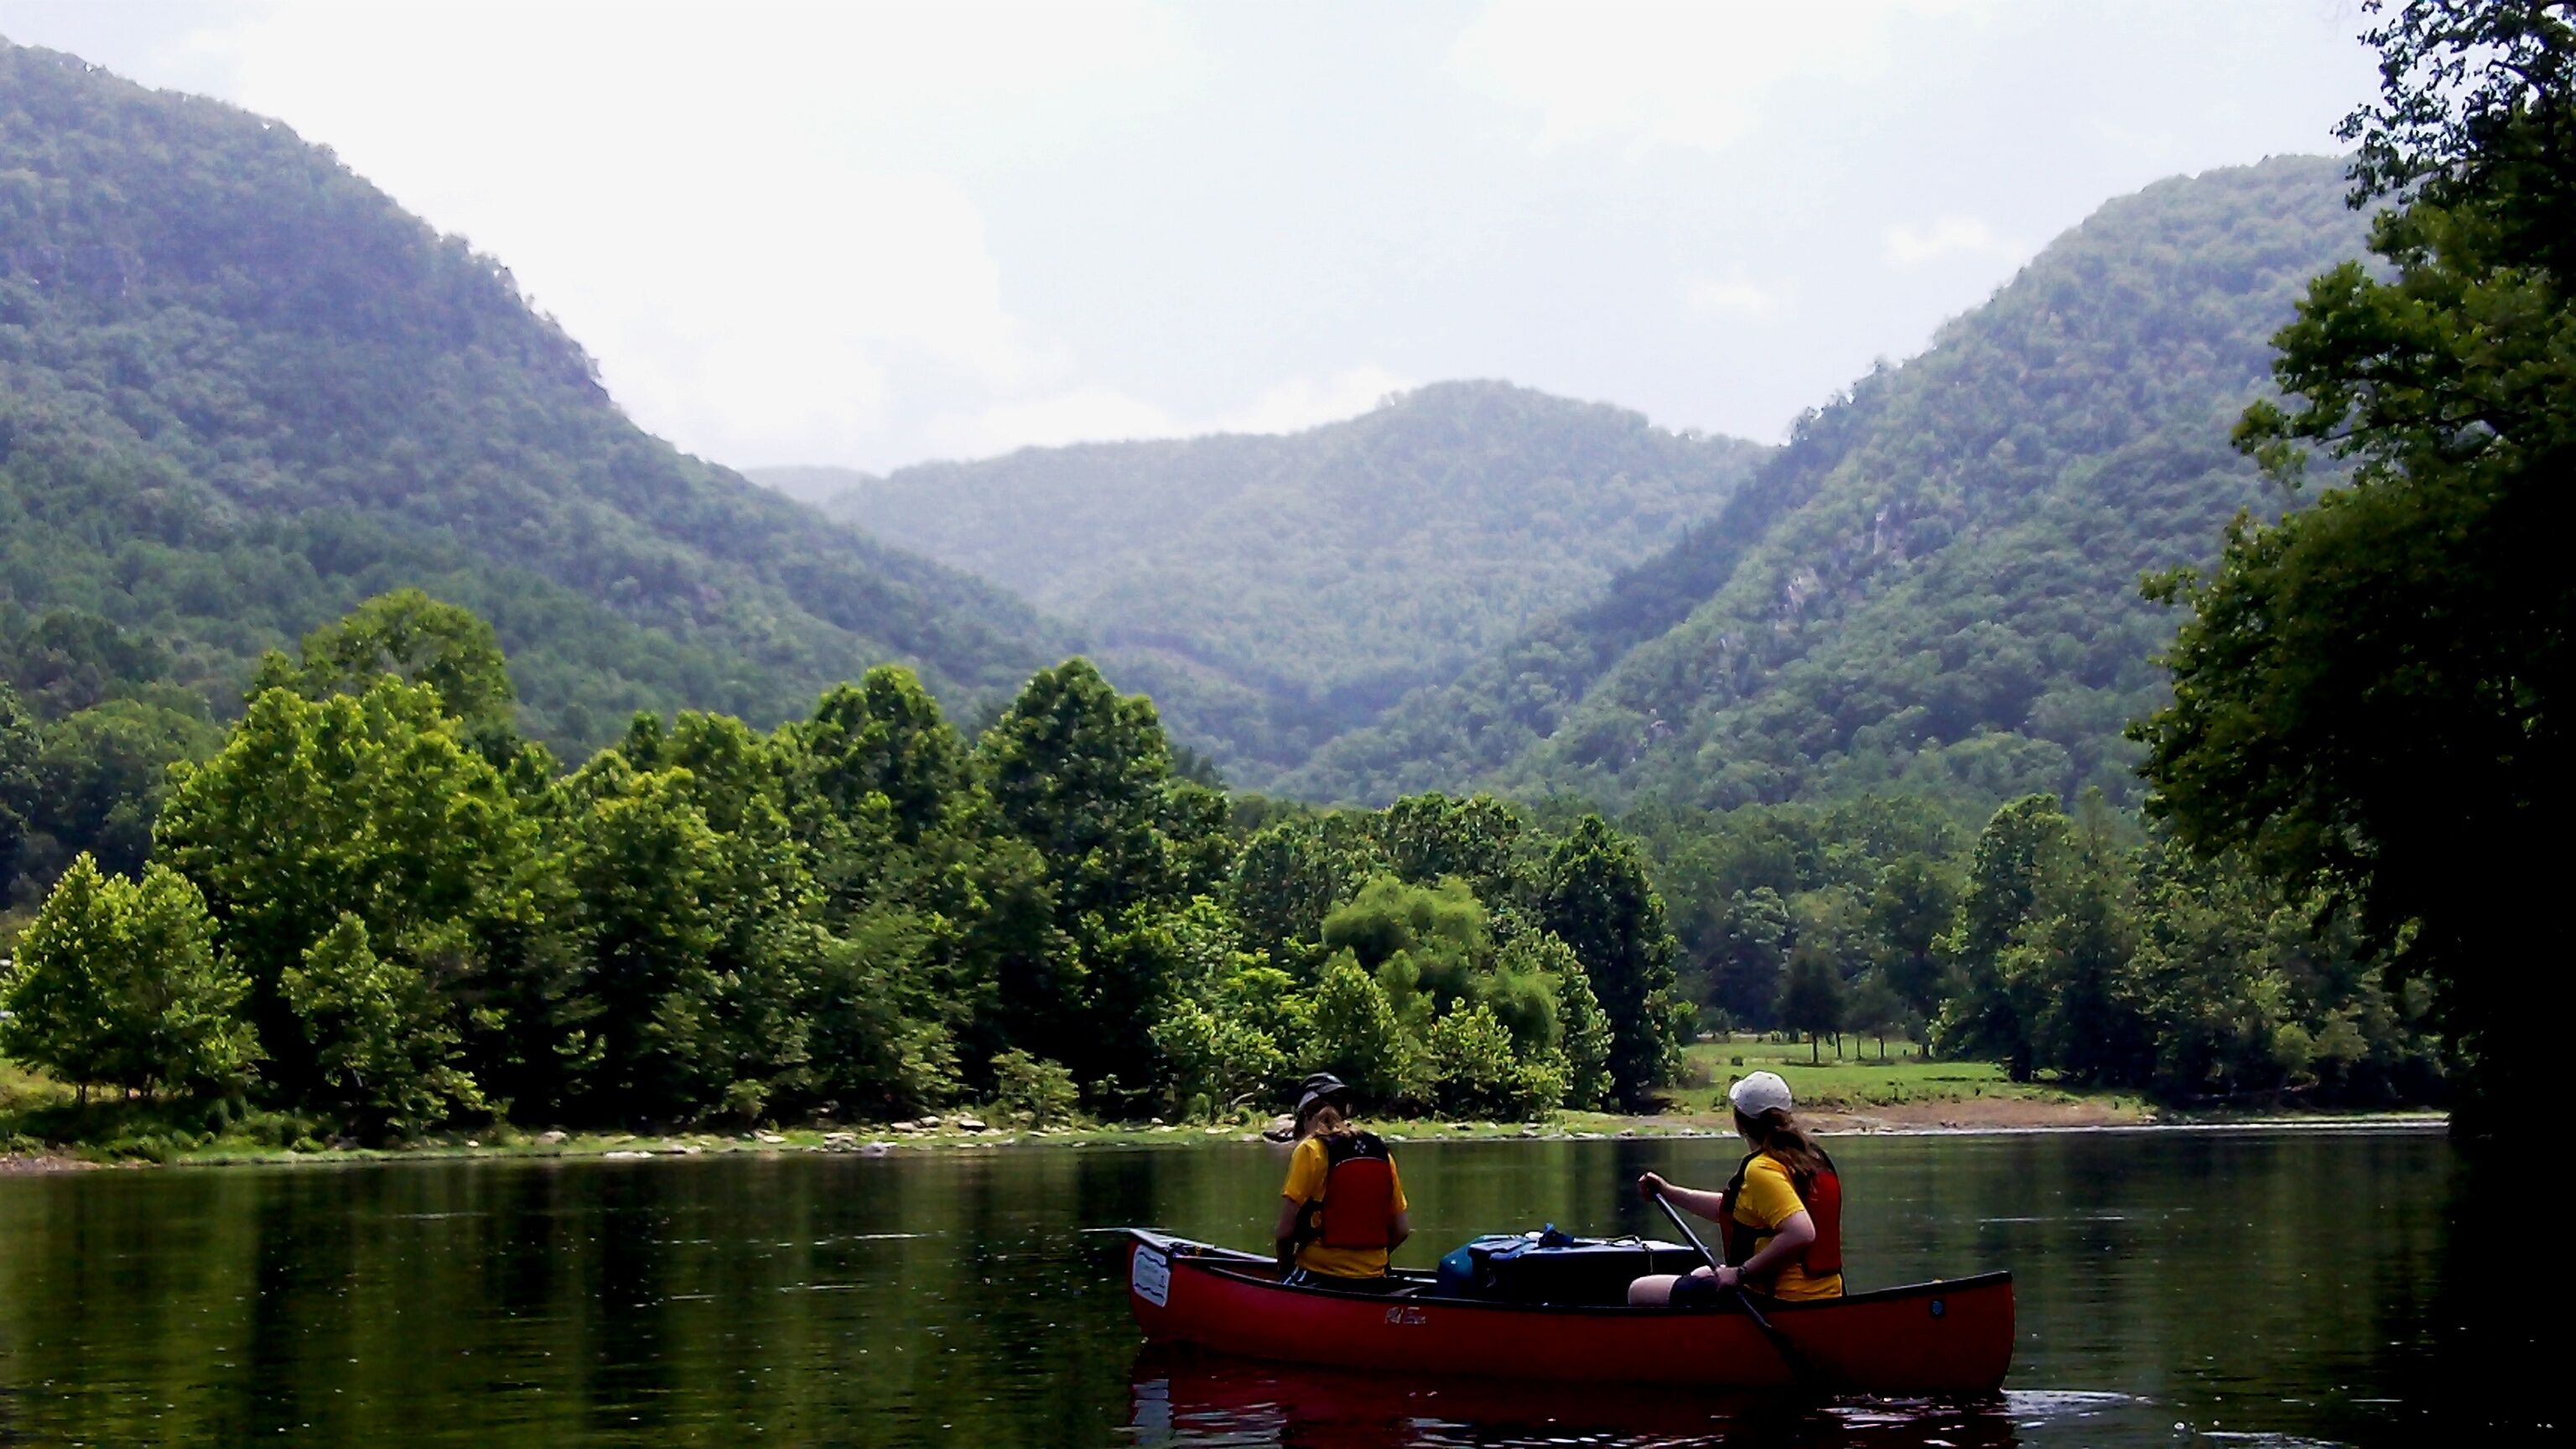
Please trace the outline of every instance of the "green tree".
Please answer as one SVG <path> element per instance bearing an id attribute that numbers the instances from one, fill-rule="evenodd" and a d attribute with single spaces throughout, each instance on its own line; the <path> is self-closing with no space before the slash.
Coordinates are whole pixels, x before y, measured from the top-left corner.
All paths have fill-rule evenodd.
<path id="1" fill-rule="evenodd" d="M 946 1015 L 923 1002 L 924 956 L 934 948 L 935 931 L 915 914 L 889 911 L 860 918 L 824 943 L 810 1008 L 814 1090 L 837 1113 L 906 1116 L 950 1100 L 961 1087 L 957 1044 Z"/>
<path id="2" fill-rule="evenodd" d="M 1214 902 L 1201 898 L 1180 909 L 1132 908 L 1116 929 L 1103 935 L 1088 968 L 1080 1036 L 1068 1045 L 1066 1063 L 1084 1083 L 1088 1098 L 1104 1107 L 1135 1106 L 1164 1084 L 1173 1069 L 1154 1060 L 1154 1032 L 1184 1003 L 1203 1008 L 1216 999 L 1220 984 L 1261 960 L 1241 950 L 1232 920 Z"/>
<path id="3" fill-rule="evenodd" d="M 1878 970 L 1866 972 L 1846 997 L 1842 1026 L 1856 1035 L 1871 1037 L 1877 1041 L 1881 1060 L 1886 1058 L 1886 1037 L 1905 1030 L 1910 1008 L 1905 999 Z"/>
<path id="4" fill-rule="evenodd" d="M 1464 798 L 1442 794 L 1423 794 L 1395 800 L 1376 816 L 1376 836 L 1390 868 L 1402 880 L 1423 885 L 1451 877 L 1466 882 L 1488 909 L 1499 912 L 1514 908 L 1532 894 L 1524 849 L 1529 832 L 1517 810 L 1487 794 Z"/>
<path id="5" fill-rule="evenodd" d="M 1229 853 L 1221 798 L 1173 775 L 1169 745 L 1149 700 L 1118 695 L 1088 661 L 1078 658 L 1037 674 L 975 744 L 975 764 L 1007 829 L 1037 853 L 1050 903 L 1055 958 L 1023 970 L 1035 994 L 1023 1007 L 1006 992 L 1002 1010 L 1018 1013 L 1011 1043 L 1063 1062 L 1094 1090 L 1114 1073 L 1123 1092 L 1142 1092 L 1140 1049 L 1165 1000 L 1153 973 L 1171 958 L 1152 937 L 1151 917 L 1184 907 L 1197 889 L 1219 889 Z"/>
<path id="6" fill-rule="evenodd" d="M 1720 914 L 1707 1001 L 1741 1020 L 1757 1021 L 1767 1019 L 1777 1000 L 1780 977 L 1796 938 L 1789 904 L 1772 886 L 1764 885 L 1733 894 Z"/>
<path id="7" fill-rule="evenodd" d="M 2027 1029 L 2006 978 L 2003 957 L 2032 911 L 2045 862 L 2070 839 L 2071 823 L 2055 796 L 2029 795 L 2008 803 L 1996 812 L 1979 836 L 1953 927 L 1939 942 L 1953 979 L 1936 1034 L 1936 1046 L 1945 1056 L 1984 1056 L 2004 1059 L 2014 1080 L 2027 1080 L 2034 1069 Z"/>
<path id="8" fill-rule="evenodd" d="M 94 861 L 84 855 L 65 872 L 18 943 L 7 994 L 9 1019 L 0 1025 L 0 1042 L 10 1056 L 76 1085 L 82 1094 L 111 1050 L 116 1006 L 105 966 L 120 949 L 121 913 Z"/>
<path id="9" fill-rule="evenodd" d="M 1177 900 L 1184 880 L 1175 842 L 1165 829 L 1174 785 L 1168 744 L 1149 700 L 1118 695 L 1089 662 L 1078 658 L 1037 674 L 976 746 L 976 760 L 1008 826 L 1044 857 L 1060 915 L 1065 921 L 1115 922 L 1133 905 L 1158 905 Z"/>
<path id="10" fill-rule="evenodd" d="M 1364 967 L 1387 979 L 1386 967 L 1401 962 L 1394 974 L 1408 983 L 1408 990 L 1427 992 L 1432 1009 L 1444 1009 L 1475 989 L 1477 975 L 1488 962 L 1491 950 L 1485 910 L 1464 880 L 1448 879 L 1433 885 L 1410 885 L 1390 875 L 1369 881 L 1351 902 L 1330 914 L 1322 924 L 1322 943 L 1329 951 L 1350 951 Z"/>
<path id="11" fill-rule="evenodd" d="M 92 852 L 110 873 L 139 874 L 149 854 L 153 824 L 166 794 L 169 765 L 208 758 L 221 745 L 222 732 L 201 718 L 163 706 L 131 700 L 110 700 L 57 720 L 45 729 L 37 763 L 37 821 L 62 850 Z"/>
<path id="12" fill-rule="evenodd" d="M 1839 1031 L 1843 1025 L 1845 992 L 1842 976 L 1834 961 L 1818 947 L 1802 944 L 1791 956 L 1782 979 L 1781 998 L 1776 1009 L 1781 1022 L 1790 1029 L 1809 1036 L 1812 1061 L 1820 1057 L 1819 1037 Z"/>
<path id="13" fill-rule="evenodd" d="M 1225 902 L 1243 923 L 1247 938 L 1285 959 L 1294 955 L 1281 949 L 1319 942 L 1325 918 L 1384 868 L 1364 816 L 1351 812 L 1332 812 L 1283 820 L 1258 830 L 1241 848 L 1224 893 Z"/>
<path id="14" fill-rule="evenodd" d="M 1351 957 L 1343 953 L 1327 964 L 1316 987 L 1313 1020 L 1314 1068 L 1335 1073 L 1365 1101 L 1382 1105 L 1395 1101 L 1408 1091 L 1416 1068 L 1414 1043 L 1408 1038 L 1385 989 Z"/>
<path id="15" fill-rule="evenodd" d="M 992 1063 L 995 1082 L 993 1101 L 996 1112 L 1043 1127 L 1077 1119 L 1080 1093 L 1071 1073 L 1060 1064 L 1011 1048 L 997 1055 Z"/>
<path id="16" fill-rule="evenodd" d="M 1054 1034 L 1078 1016 L 1083 970 L 1071 943 L 1055 926 L 1041 857 L 1010 833 L 976 775 L 965 742 L 910 671 L 887 665 L 825 693 L 807 720 L 783 729 L 774 740 L 786 816 L 809 859 L 829 930 L 850 938 L 889 932 L 906 944 L 893 960 L 869 964 L 869 1034 L 928 1052 L 935 1035 L 946 1036 L 958 1072 L 979 1077 L 990 1058 L 1013 1040 L 1062 1050 Z M 869 1099 L 879 1088 L 846 1078 L 832 1063 L 831 1048 L 818 1040 L 815 1059 L 851 1104 Z M 847 952 L 838 952 L 833 980 L 848 980 Z M 936 1052 L 917 1063 L 928 1070 Z"/>
<path id="17" fill-rule="evenodd" d="M 1249 1020 L 1190 999 L 1175 1000 L 1150 1030 L 1151 1045 L 1163 1064 L 1163 1099 L 1172 1116 L 1207 1118 L 1222 1116 L 1241 1103 L 1267 1096 L 1288 1078 L 1288 1058 L 1270 1034 Z"/>
<path id="18" fill-rule="evenodd" d="M 443 1020 L 473 1055 L 496 1059 L 510 1033 L 505 1010 L 543 928 L 540 883 L 549 867 L 534 826 L 492 765 L 469 747 L 433 691 L 381 677 L 360 693 L 315 701 L 275 688 L 257 696 L 219 754 L 199 767 L 181 766 L 156 828 L 156 855 L 202 889 L 224 947 L 251 977 L 251 1015 L 270 1060 L 268 1079 L 294 1100 L 320 1090 L 320 1068 L 282 986 L 282 976 L 348 912 L 364 923 L 373 953 L 420 975 Z"/>
<path id="19" fill-rule="evenodd" d="M 1490 1008 L 1480 1003 L 1456 1008 L 1433 1023 L 1426 1042 L 1427 1076 L 1435 1110 L 1452 1118 L 1505 1118 L 1540 1116 L 1556 1111 L 1565 1089 L 1563 1069 L 1551 1052 L 1533 1059 L 1517 1051 L 1513 1034 Z"/>
<path id="20" fill-rule="evenodd" d="M 2276 980 L 2265 970 L 2269 890 L 2242 862 L 2195 858 L 2179 850 L 2153 849 L 2141 878 L 2140 939 L 2127 971 L 2128 989 L 2147 1017 L 2155 1054 L 2148 1085 L 2168 1100 L 2186 1101 L 2269 1084 L 2263 1068 L 2284 1002 Z"/>
<path id="21" fill-rule="evenodd" d="M 139 882 L 102 874 L 86 853 L 75 860 L 21 940 L 8 998 L 11 1015 L 0 1035 L 10 1054 L 75 1083 L 104 1082 L 134 1091 L 225 1092 L 243 1087 L 260 1052 L 256 1038 L 239 1012 L 249 984 L 218 948 L 202 897 L 188 881 L 162 866 L 149 867 Z"/>
<path id="22" fill-rule="evenodd" d="M 2576 41 L 2564 0 L 2373 5 L 2383 97 L 2349 116 L 2342 134 L 2359 142 L 2354 202 L 2398 201 L 2375 220 L 2370 244 L 2387 266 L 2345 265 L 2319 276 L 2277 342 L 2281 401 L 2253 405 L 2237 437 L 2274 475 L 2295 481 L 2310 446 L 2351 463 L 2351 482 L 2275 524 L 2239 517 L 2212 574 L 2164 574 L 2148 594 L 2189 610 L 2170 656 L 2173 700 L 2138 726 L 2157 812 L 2188 846 L 2213 855 L 2234 850 L 2289 890 L 2316 884 L 2356 914 L 2400 971 L 2432 980 L 2437 1021 L 2466 1072 L 2458 1123 L 2472 1133 L 2547 1101 L 2545 1013 L 2530 1010 L 2523 919 L 2493 903 L 2544 899 L 2552 879 L 2546 853 L 2531 851 L 2576 800 L 2567 727 L 2576 585 L 2556 557 L 2566 518 L 2564 482 L 2576 465 Z"/>
<path id="23" fill-rule="evenodd" d="M 801 755 L 796 783 L 845 818 L 867 811 L 871 796 L 883 801 L 895 842 L 909 846 L 949 824 L 953 813 L 974 789 L 972 765 L 966 744 L 910 669 L 889 665 L 870 670 L 857 685 L 837 685 L 822 696 L 809 719 L 790 732 Z"/>
<path id="24" fill-rule="evenodd" d="M 736 933 L 727 885 L 735 873 L 724 842 L 692 797 L 685 771 L 637 771 L 620 752 L 610 750 L 591 762 L 568 786 L 582 807 L 571 820 L 567 867 L 577 903 L 575 928 L 588 964 L 589 990 L 597 998 L 602 1055 L 591 1093 L 615 1112 L 646 1120 L 670 1120 L 695 1115 L 717 1102 L 733 1081 L 722 1039 L 722 972 L 717 955 Z"/>
<path id="25" fill-rule="evenodd" d="M 1938 861 L 1919 854 L 1905 854 L 1880 869 L 1866 908 L 1873 966 L 1878 978 L 1915 1017 L 1929 1019 L 1939 1008 L 1943 985 L 1937 942 L 1954 920 L 1958 902 L 1958 890 Z"/>
<path id="26" fill-rule="evenodd" d="M 281 990 L 301 1021 L 303 1034 L 335 1106 L 351 1127 L 368 1136 L 410 1137 L 452 1116 L 483 1111 L 486 1105 L 476 1081 L 458 1065 L 459 1042 L 421 973 L 375 955 L 363 921 L 345 913 L 282 977 Z"/>
<path id="27" fill-rule="evenodd" d="M 462 721 L 466 737 L 487 748 L 504 748 L 514 733 L 516 692 L 492 626 L 472 611 L 434 599 L 414 587 L 370 597 L 343 617 L 304 636 L 296 663 L 274 653 L 263 659 L 250 693 L 283 686 L 317 699 L 333 693 L 359 693 L 386 674 L 430 688 L 446 713 Z"/>
<path id="28" fill-rule="evenodd" d="M 0 681 L 0 902 L 5 902 L 5 890 L 15 878 L 19 851 L 36 805 L 39 744 L 37 734 L 15 691 Z"/>
<path id="29" fill-rule="evenodd" d="M 2137 942 L 2127 869 L 2109 841 L 2096 829 L 2080 829 L 2054 845 L 2043 859 L 2028 918 L 2014 931 L 1997 964 L 2023 1040 L 2013 1056 L 2086 1083 L 2133 1083 L 2144 1079 L 2152 1052 L 2127 979 Z"/>
<path id="30" fill-rule="evenodd" d="M 705 819 L 716 838 L 722 875 L 713 883 L 719 934 L 709 961 L 719 981 L 706 1066 L 720 1087 L 722 1110 L 749 1120 L 775 1101 L 791 1104 L 806 1098 L 813 1086 L 807 1005 L 829 940 L 810 863 L 787 816 L 783 788 L 788 758 L 774 742 L 733 717 L 683 710 L 666 730 L 638 728 L 620 751 L 632 759 L 651 759 Z"/>
<path id="31" fill-rule="evenodd" d="M 1610 1066 L 1614 1092 L 1626 1103 L 1640 1104 L 1678 1071 L 1682 1033 L 1673 996 L 1675 942 L 1635 844 L 1613 831 L 1598 815 L 1586 815 L 1549 855 L 1539 913 L 1541 925 L 1575 952 L 1610 1023 L 1613 1042 Z"/>
<path id="32" fill-rule="evenodd" d="M 1287 973 L 1274 967 L 1257 966 L 1240 970 L 1220 986 L 1215 1009 L 1266 1035 L 1280 1050 L 1291 1067 L 1309 1056 L 1313 1032 L 1314 996 Z"/>
<path id="33" fill-rule="evenodd" d="M 1524 932 L 1503 948 L 1497 963 L 1497 974 L 1543 974 L 1551 982 L 1556 1030 L 1556 1047 L 1565 1077 L 1561 1104 L 1588 1111 L 1609 1104 L 1613 1086 L 1610 1071 L 1613 1042 L 1611 1027 L 1578 957 L 1561 941 L 1546 932 Z"/>

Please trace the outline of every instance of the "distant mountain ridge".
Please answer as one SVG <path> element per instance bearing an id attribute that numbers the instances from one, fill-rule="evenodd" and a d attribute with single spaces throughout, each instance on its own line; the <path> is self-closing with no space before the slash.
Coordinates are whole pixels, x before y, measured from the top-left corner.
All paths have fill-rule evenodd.
<path id="1" fill-rule="evenodd" d="M 172 651 L 188 683 L 216 695 L 238 687 L 249 658 L 392 584 L 420 583 L 494 617 L 519 675 L 532 731 L 578 745 L 615 733 L 628 709 L 701 705 L 771 720 L 803 711 L 822 686 L 890 658 L 916 663 L 937 686 L 970 696 L 1013 687 L 1067 638 L 1005 592 L 837 525 L 643 433 L 607 398 L 579 346 L 529 307 L 499 264 L 434 231 L 285 126 L 206 99 L 148 90 L 64 55 L 0 44 L 0 555 L 0 614 L 27 619 L 70 608 L 151 636 Z"/>
<path id="2" fill-rule="evenodd" d="M 909 661 L 960 704 L 991 698 L 1049 659 L 1084 648 L 1242 784 L 1329 800 L 1477 786 L 1719 806 L 1905 785 L 1984 799 L 2029 789 L 2131 788 L 2121 724 L 2158 700 L 2169 618 L 2136 597 L 2139 572 L 2208 558 L 2230 513 L 2287 506 L 2226 443 L 2229 423 L 2267 384 L 2269 341 L 2309 276 L 2363 249 L 2337 160 L 2291 157 L 2164 182 L 2106 204 L 1908 363 L 1876 372 L 1804 420 L 1785 449 L 1657 429 L 1636 413 L 1491 382 L 1440 383 L 1305 433 L 1084 445 L 849 480 L 825 470 L 761 470 L 777 486 L 821 496 L 835 521 L 643 434 L 600 389 L 588 359 L 493 260 L 438 234 L 286 127 L 207 100 L 143 90 L 67 56 L 0 44 L 0 663 L 77 638 L 150 665 L 147 684 L 224 702 L 256 656 L 382 589 L 415 584 L 490 616 L 509 650 L 531 732 L 575 749 L 601 742 L 636 708 L 714 707 L 764 723 L 802 712 L 821 687 L 887 658 Z"/>
<path id="3" fill-rule="evenodd" d="M 1211 750 L 1237 779 L 1258 783 L 1303 760 L 1318 746 L 1550 614 L 1590 602 L 1615 573 L 1713 515 L 1767 450 L 1756 444 L 1658 429 L 1637 413 L 1494 382 L 1451 382 L 1412 390 L 1357 418 L 1286 435 L 1236 435 L 1025 450 L 985 462 L 928 464 L 852 483 L 824 508 L 886 540 L 995 581 L 1078 627 L 1121 686 L 1151 692 L 1182 737 Z M 808 494 L 825 486 L 825 470 L 755 470 L 753 477 Z"/>
<path id="4" fill-rule="evenodd" d="M 2133 791 L 2122 724 L 2160 698 L 2164 680 L 2151 659 L 2173 622 L 2136 594 L 2140 573 L 2213 557 L 2224 521 L 2238 509 L 2276 510 L 2286 504 L 2227 443 L 2233 417 L 2268 384 L 2269 335 L 2287 320 L 2308 276 L 2361 253 L 2367 220 L 2345 208 L 2341 161 L 2295 156 L 2163 182 L 2111 203 L 2051 245 L 1986 304 L 1947 325 L 1925 355 L 1874 374 L 1810 417 L 1714 520 L 1613 587 L 1604 603 L 1547 622 L 1323 749 L 1279 788 L 1315 798 L 1381 799 L 1413 789 L 1489 784 L 1527 793 L 1564 789 L 1615 802 L 1655 795 L 1714 808 L 1903 784 L 1987 800 L 2029 789 Z"/>

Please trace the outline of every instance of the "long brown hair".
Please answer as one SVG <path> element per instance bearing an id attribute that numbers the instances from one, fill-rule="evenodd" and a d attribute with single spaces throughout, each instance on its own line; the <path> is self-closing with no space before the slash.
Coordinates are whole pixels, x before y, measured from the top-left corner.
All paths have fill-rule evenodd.
<path id="1" fill-rule="evenodd" d="M 1330 1136 L 1354 1130 L 1342 1108 L 1330 1102 L 1320 1104 L 1297 1124 L 1296 1140 L 1302 1140 L 1308 1136 Z M 1329 1115 L 1330 1126 L 1317 1126 Z"/>
<path id="2" fill-rule="evenodd" d="M 1786 1108 L 1768 1108 L 1758 1116 L 1749 1116 L 1739 1109 L 1733 1114 L 1737 1131 L 1755 1143 L 1758 1149 L 1780 1159 L 1803 1196 L 1818 1174 L 1830 1169 L 1830 1163 L 1822 1149 Z"/>

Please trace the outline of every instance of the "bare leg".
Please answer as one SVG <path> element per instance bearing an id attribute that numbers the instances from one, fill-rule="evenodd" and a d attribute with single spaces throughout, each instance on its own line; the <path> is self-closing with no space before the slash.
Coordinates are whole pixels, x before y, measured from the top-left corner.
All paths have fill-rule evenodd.
<path id="1" fill-rule="evenodd" d="M 1627 1300 L 1630 1306 L 1664 1306 L 1670 1302 L 1673 1286 L 1678 1280 L 1678 1275 L 1649 1275 L 1634 1279 L 1628 1287 Z"/>

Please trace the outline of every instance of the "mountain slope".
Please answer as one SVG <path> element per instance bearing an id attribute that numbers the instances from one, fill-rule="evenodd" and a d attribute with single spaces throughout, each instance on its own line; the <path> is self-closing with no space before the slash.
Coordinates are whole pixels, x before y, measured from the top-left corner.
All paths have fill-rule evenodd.
<path id="1" fill-rule="evenodd" d="M 1323 798 L 1377 798 L 1408 789 L 1488 780 L 1523 790 L 1571 789 L 1616 800 L 1656 791 L 1712 806 L 1834 793 L 1900 780 L 1983 798 L 2030 789 L 2129 788 L 2121 726 L 2163 688 L 2150 654 L 2171 636 L 2171 619 L 2136 596 L 2140 572 L 2208 559 L 2229 515 L 2283 503 L 2227 445 L 2229 424 L 2268 379 L 2269 341 L 2310 275 L 2361 251 L 2365 220 L 2343 208 L 2341 162 L 2283 158 L 2160 184 L 2109 204 L 2047 249 L 1985 305 L 1948 325 L 1922 357 L 1872 375 L 1809 419 L 1716 520 L 1613 589 L 1610 604 L 1545 624 L 1325 750 L 1282 788 Z"/>
<path id="2" fill-rule="evenodd" d="M 1662 431 L 1634 413 L 1486 381 L 1435 385 L 1395 397 L 1362 417 L 1285 436 L 1230 436 L 1027 450 L 983 463 L 927 465 L 859 482 L 829 508 L 881 536 L 1015 589 L 1044 609 L 1081 624 L 1122 686 L 1152 691 L 1176 727 L 1246 780 L 1259 780 L 1542 618 L 1594 598 L 1616 569 L 1657 550 L 1715 511 L 1766 450 L 1750 443 Z M 756 475 L 788 487 L 817 487 L 812 469 Z"/>
<path id="3" fill-rule="evenodd" d="M 160 638 L 215 693 L 238 685 L 245 659 L 392 583 L 421 583 L 493 616 L 521 674 L 531 730 L 580 745 L 605 737 L 628 709 L 693 703 L 771 719 L 804 709 L 821 686 L 889 657 L 913 661 L 939 684 L 968 693 L 1009 687 L 1040 661 L 1048 630 L 1026 606 L 975 580 L 877 543 L 644 435 L 607 398 L 580 348 L 525 304 L 505 269 L 429 228 L 288 128 L 204 99 L 148 91 L 60 54 L 0 45 L 0 517 L 10 521 L 0 599 L 20 617 L 75 607 Z"/>

